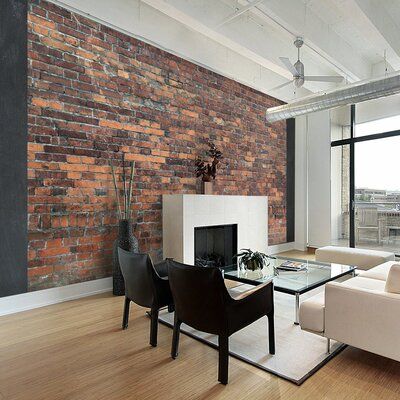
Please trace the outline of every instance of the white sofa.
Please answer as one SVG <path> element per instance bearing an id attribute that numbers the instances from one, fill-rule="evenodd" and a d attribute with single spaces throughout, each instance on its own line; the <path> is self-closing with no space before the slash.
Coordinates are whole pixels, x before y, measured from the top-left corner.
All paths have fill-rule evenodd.
<path id="1" fill-rule="evenodd" d="M 328 352 L 329 350 L 329 340 L 333 339 L 395 360 L 400 361 L 400 290 L 396 293 L 391 293 L 387 291 L 386 283 L 390 269 L 397 262 L 389 261 L 366 271 L 361 271 L 357 277 L 341 282 L 331 282 L 325 285 L 325 291 L 302 302 L 300 306 L 299 316 L 301 328 L 328 338 Z M 396 267 L 397 276 L 391 273 L 390 281 L 400 288 L 400 267 Z"/>
<path id="2" fill-rule="evenodd" d="M 315 253 L 316 261 L 352 265 L 356 266 L 360 270 L 368 270 L 368 269 L 388 261 L 395 261 L 395 254 L 391 252 L 363 249 L 334 246 L 325 246 L 317 249 Z"/>

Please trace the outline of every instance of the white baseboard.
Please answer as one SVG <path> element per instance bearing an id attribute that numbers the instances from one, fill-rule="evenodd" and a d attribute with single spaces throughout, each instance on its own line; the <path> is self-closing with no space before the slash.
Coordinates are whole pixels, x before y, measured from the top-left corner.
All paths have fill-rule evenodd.
<path id="1" fill-rule="evenodd" d="M 295 249 L 295 242 L 291 242 L 287 243 L 268 246 L 268 253 L 272 255 L 275 254 L 282 252 L 293 250 Z"/>
<path id="2" fill-rule="evenodd" d="M 57 287 L 31 292 L 0 298 L 0 316 L 19 312 L 41 307 L 66 301 L 76 299 L 101 293 L 107 292 L 112 290 L 112 278 L 110 277 L 59 287 Z"/>

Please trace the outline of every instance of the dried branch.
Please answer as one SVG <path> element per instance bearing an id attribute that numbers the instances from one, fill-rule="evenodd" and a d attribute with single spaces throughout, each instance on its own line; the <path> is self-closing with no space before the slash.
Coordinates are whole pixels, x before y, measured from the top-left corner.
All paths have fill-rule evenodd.
<path id="1" fill-rule="evenodd" d="M 127 219 L 127 191 L 126 184 L 125 165 L 125 153 L 122 153 L 122 169 L 123 187 L 124 206 L 124 218 Z"/>
<path id="2" fill-rule="evenodd" d="M 130 161 L 130 171 L 129 178 L 126 174 L 125 167 L 125 157 L 123 153 L 122 158 L 122 170 L 123 192 L 123 210 L 120 203 L 120 192 L 117 186 L 117 182 L 115 169 L 110 159 L 110 164 L 112 172 L 115 193 L 117 201 L 118 209 L 118 214 L 120 219 L 129 219 L 131 216 L 131 205 L 133 190 L 134 169 L 135 163 Z M 129 179 L 129 185 L 128 182 L 128 177 Z"/>
<path id="3" fill-rule="evenodd" d="M 131 206 L 132 192 L 133 186 L 134 168 L 134 162 L 131 162 L 130 179 L 129 186 L 128 199 L 129 211 L 129 215 L 127 216 L 131 216 Z"/>
<path id="4" fill-rule="evenodd" d="M 117 202 L 119 216 L 121 220 L 122 217 L 122 214 L 121 207 L 119 199 L 119 193 L 116 180 L 115 174 L 114 167 L 111 161 L 110 162 L 110 163 L 113 179 L 115 193 Z"/>

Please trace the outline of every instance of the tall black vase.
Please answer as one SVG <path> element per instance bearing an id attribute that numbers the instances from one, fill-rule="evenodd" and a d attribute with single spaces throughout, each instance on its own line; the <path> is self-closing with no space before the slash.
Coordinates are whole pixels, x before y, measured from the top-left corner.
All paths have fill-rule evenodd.
<path id="1" fill-rule="evenodd" d="M 121 270 L 118 257 L 118 246 L 125 250 L 134 253 L 139 253 L 138 239 L 132 234 L 132 226 L 131 221 L 126 219 L 119 220 L 119 229 L 118 238 L 115 240 L 113 248 L 113 294 L 117 296 L 121 296 L 125 294 L 125 288 L 124 279 Z"/>

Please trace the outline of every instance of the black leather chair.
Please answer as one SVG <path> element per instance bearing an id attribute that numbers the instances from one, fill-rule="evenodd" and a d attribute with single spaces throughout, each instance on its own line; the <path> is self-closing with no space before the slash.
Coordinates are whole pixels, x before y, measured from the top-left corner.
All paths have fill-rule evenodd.
<path id="1" fill-rule="evenodd" d="M 158 316 L 160 308 L 168 306 L 169 311 L 173 311 L 173 301 L 167 276 L 168 272 L 166 260 L 154 266 L 151 259 L 148 254 L 137 254 L 126 251 L 118 247 L 118 255 L 121 268 L 125 283 L 125 302 L 123 316 L 122 329 L 126 329 L 128 326 L 130 303 L 132 301 L 137 304 L 151 309 L 151 318 L 150 343 L 153 347 L 157 346 Z"/>
<path id="2" fill-rule="evenodd" d="M 195 267 L 168 260 L 168 275 L 175 306 L 175 316 L 171 354 L 172 358 L 177 358 L 178 352 L 180 326 L 182 322 L 198 330 L 213 334 L 218 335 L 219 351 L 219 360 L 218 379 L 222 384 L 227 384 L 228 380 L 229 336 L 264 316 L 268 316 L 269 342 L 269 354 L 275 354 L 273 290 L 273 283 L 269 282 L 260 285 L 235 297 L 231 296 L 227 289 L 221 272 L 218 268 L 208 267 Z"/>

